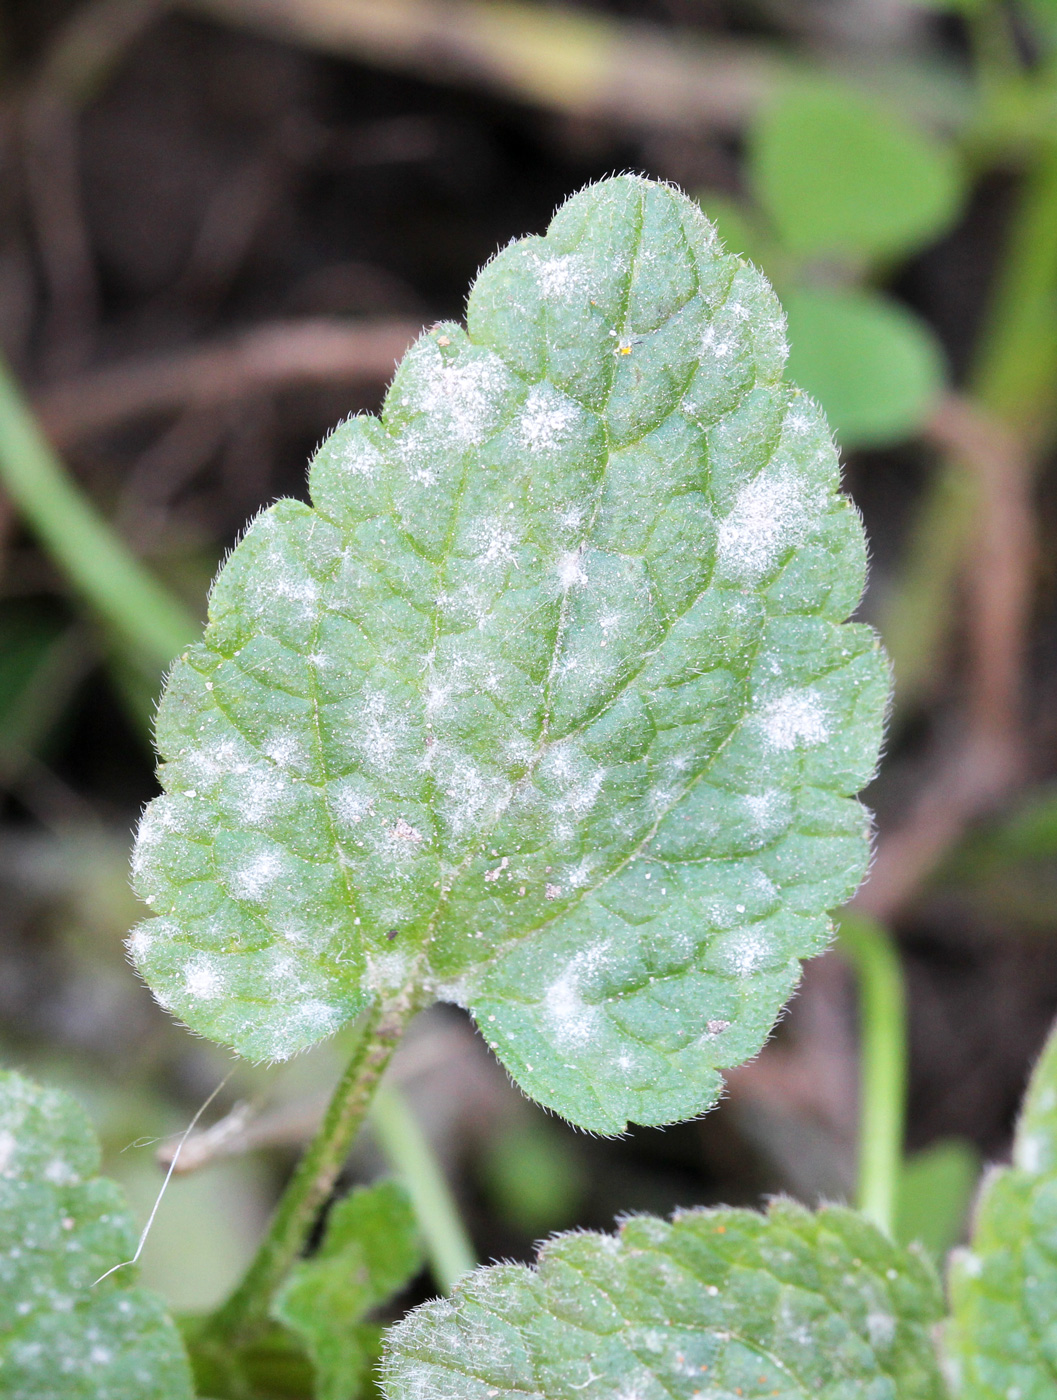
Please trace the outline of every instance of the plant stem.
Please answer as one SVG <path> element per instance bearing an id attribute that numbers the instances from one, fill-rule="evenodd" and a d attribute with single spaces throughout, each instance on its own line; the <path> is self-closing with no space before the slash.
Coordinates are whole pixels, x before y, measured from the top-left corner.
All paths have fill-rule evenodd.
<path id="1" fill-rule="evenodd" d="M 22 392 L 6 364 L 0 358 L 0 482 L 60 568 L 86 600 L 135 652 L 164 669 L 200 630 L 192 616 L 130 552 L 72 480 L 44 436 Z"/>
<path id="2" fill-rule="evenodd" d="M 298 1165 L 278 1205 L 266 1235 L 239 1286 L 208 1322 L 204 1332 L 210 1344 L 229 1346 L 246 1339 L 268 1322 L 270 1303 L 290 1267 L 301 1254 L 319 1212 L 330 1195 L 356 1133 L 364 1119 L 382 1075 L 416 1006 L 406 994 L 395 1001 L 378 1003 L 363 1019 L 358 1044 L 334 1093 L 320 1128 Z"/>
<path id="3" fill-rule="evenodd" d="M 903 1153 L 907 1069 L 905 996 L 902 970 L 893 942 L 882 926 L 866 916 L 845 911 L 840 916 L 840 948 L 855 969 L 858 981 L 860 1006 L 860 1100 L 858 1208 L 888 1235 L 893 1233 Z"/>
<path id="4" fill-rule="evenodd" d="M 403 1094 L 394 1086 L 387 1084 L 378 1089 L 371 1111 L 371 1122 L 386 1155 L 405 1185 L 412 1202 L 437 1284 L 447 1294 L 460 1278 L 476 1266 L 475 1254 L 440 1164 Z"/>

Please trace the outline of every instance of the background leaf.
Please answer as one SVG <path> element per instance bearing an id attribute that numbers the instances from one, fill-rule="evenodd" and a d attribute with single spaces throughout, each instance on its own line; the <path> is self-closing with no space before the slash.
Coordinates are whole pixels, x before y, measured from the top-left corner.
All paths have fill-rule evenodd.
<path id="1" fill-rule="evenodd" d="M 925 1261 L 897 1247 L 851 1211 L 830 1208 L 813 1215 L 788 1201 L 778 1201 L 765 1216 L 742 1210 L 695 1210 L 676 1215 L 671 1224 L 651 1216 L 632 1217 L 615 1236 L 583 1233 L 556 1238 L 541 1248 L 537 1270 L 510 1264 L 477 1270 L 446 1299 L 425 1304 L 388 1332 L 383 1385 L 389 1400 L 485 1400 L 526 1395 L 555 1400 L 589 1400 L 634 1395 L 646 1400 L 688 1400 L 707 1394 L 754 1397 L 884 1395 L 917 1400 L 944 1394 L 928 1329 L 942 1311 L 937 1279 Z"/>
<path id="2" fill-rule="evenodd" d="M 922 428 L 943 389 L 945 376 L 942 352 L 925 323 L 893 301 L 868 291 L 803 289 L 791 292 L 784 298 L 790 344 L 789 375 L 819 401 L 842 448 L 888 445 L 904 439 Z"/>
<path id="3" fill-rule="evenodd" d="M 67 1094 L 37 1087 L 16 1073 L 0 1072 L 0 1393 L 8 1400 L 191 1400 L 191 1376 L 178 1334 L 158 1298 L 133 1284 L 134 1269 L 122 1269 L 96 1285 L 95 1280 L 114 1265 L 131 1258 L 136 1244 L 133 1225 L 115 1184 L 98 1176 L 99 1148 L 83 1110 Z"/>
<path id="4" fill-rule="evenodd" d="M 468 329 L 438 325 L 403 360 L 380 419 L 351 419 L 324 444 L 311 468 L 312 507 L 285 500 L 257 519 L 214 587 L 206 638 L 175 666 L 158 717 L 166 795 L 152 803 L 138 832 L 137 886 L 159 916 L 134 933 L 130 949 L 159 999 L 197 1030 L 254 1058 L 283 1058 L 331 1033 L 379 995 L 450 999 L 470 1008 L 492 1047 L 526 1093 L 582 1126 L 603 1132 L 691 1117 L 716 1100 L 722 1069 L 756 1053 L 799 975 L 799 958 L 821 951 L 831 932 L 825 912 L 851 895 L 866 865 L 866 814 L 851 797 L 874 772 L 888 682 L 879 646 L 868 628 L 840 625 L 859 600 L 865 565 L 861 527 L 842 494 L 829 430 L 813 403 L 785 382 L 782 314 L 763 276 L 721 252 L 697 205 L 666 187 L 626 176 L 589 188 L 559 211 L 547 236 L 514 243 L 485 268 L 469 297 Z"/>
<path id="5" fill-rule="evenodd" d="M 969 1248 L 953 1255 L 950 1277 L 951 1318 L 946 1335 L 955 1393 L 970 1400 L 1040 1400 L 1053 1395 L 1057 1380 L 1057 1341 L 1053 1323 L 1057 1312 L 1057 1034 L 1051 1034 L 1031 1080 L 1015 1138 L 1012 1167 L 994 1172 L 982 1192 Z"/>
<path id="6" fill-rule="evenodd" d="M 769 215 L 780 238 L 790 252 L 805 257 L 836 254 L 872 259 L 902 256 L 935 239 L 955 220 L 964 193 L 958 166 L 951 150 L 862 96 L 838 88 L 789 91 L 763 114 L 754 129 L 750 153 L 750 175 L 757 197 Z"/>

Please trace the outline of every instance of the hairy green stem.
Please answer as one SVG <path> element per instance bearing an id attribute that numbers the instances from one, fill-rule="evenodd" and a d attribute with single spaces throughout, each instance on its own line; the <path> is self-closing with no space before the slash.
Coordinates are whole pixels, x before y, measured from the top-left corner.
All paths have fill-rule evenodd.
<path id="1" fill-rule="evenodd" d="M 474 1251 L 440 1163 L 402 1093 L 392 1085 L 385 1084 L 377 1092 L 372 1108 L 371 1121 L 385 1154 L 401 1179 L 411 1199 L 436 1282 L 444 1292 L 450 1292 L 457 1280 L 477 1266 Z"/>
<path id="2" fill-rule="evenodd" d="M 1010 229 L 969 387 L 970 394 L 1030 444 L 1042 443 L 1051 434 L 1057 401 L 1057 142 L 1044 143 L 1025 179 Z M 951 618 L 955 586 L 965 558 L 976 513 L 976 498 L 972 481 L 958 461 L 942 462 L 919 510 L 900 582 L 884 609 L 880 627 L 894 666 L 899 698 L 904 704 L 926 691 L 937 667 Z"/>
<path id="3" fill-rule="evenodd" d="M 79 489 L 44 436 L 22 392 L 6 364 L 0 358 L 0 483 L 76 590 L 133 651 L 160 669 L 166 667 L 200 630 L 191 615 L 131 553 Z"/>
<path id="4" fill-rule="evenodd" d="M 381 1078 L 415 1006 L 408 995 L 391 1002 L 377 1004 L 363 1019 L 357 1046 L 334 1093 L 321 1126 L 298 1165 L 278 1205 L 266 1235 L 240 1284 L 208 1322 L 204 1334 L 209 1344 L 229 1346 L 248 1339 L 268 1323 L 270 1304 L 290 1268 L 301 1254 L 322 1206 L 330 1196 L 351 1144 L 366 1115 Z"/>
<path id="5" fill-rule="evenodd" d="M 858 982 L 860 1009 L 860 1111 L 857 1207 L 889 1236 L 893 1233 L 902 1163 L 905 1122 L 907 1069 L 905 993 L 901 966 L 893 942 L 882 926 L 862 914 L 843 912 L 840 918 L 840 948 L 855 969 Z"/>

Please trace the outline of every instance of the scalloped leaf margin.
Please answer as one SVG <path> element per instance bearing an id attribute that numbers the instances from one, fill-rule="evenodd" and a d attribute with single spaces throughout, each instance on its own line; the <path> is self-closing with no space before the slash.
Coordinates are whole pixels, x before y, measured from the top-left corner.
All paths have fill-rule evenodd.
<path id="1" fill-rule="evenodd" d="M 379 419 L 352 418 L 324 442 L 311 467 L 312 506 L 284 500 L 257 518 L 216 581 L 205 638 L 176 664 L 161 704 L 157 731 L 165 793 L 147 809 L 133 859 L 138 889 L 156 914 L 131 935 L 132 957 L 160 1001 L 197 1031 L 254 1059 L 282 1059 L 332 1034 L 378 996 L 450 999 L 470 1008 L 493 1050 L 529 1096 L 599 1133 L 692 1117 L 716 1101 L 722 1070 L 756 1054 L 799 975 L 799 961 L 827 945 L 830 910 L 854 892 L 868 860 L 867 816 L 853 796 L 875 771 L 889 679 L 874 633 L 845 621 L 862 593 L 866 553 L 857 513 L 840 493 L 837 455 L 819 409 L 782 378 L 786 351 L 781 310 L 763 275 L 723 250 L 699 208 L 667 185 L 621 176 L 584 190 L 559 211 L 545 236 L 518 240 L 484 268 L 470 295 L 466 327 L 437 325 L 403 359 Z"/>

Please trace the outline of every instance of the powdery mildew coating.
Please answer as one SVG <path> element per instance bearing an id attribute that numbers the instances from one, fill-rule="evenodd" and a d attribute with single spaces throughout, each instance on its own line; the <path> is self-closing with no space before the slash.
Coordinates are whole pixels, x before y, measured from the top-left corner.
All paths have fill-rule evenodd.
<path id="1" fill-rule="evenodd" d="M 945 1352 L 952 1393 L 967 1400 L 1042 1400 L 1057 1393 L 1057 1356 L 1054 1345 L 1054 1319 L 1057 1314 L 1057 1035 L 1051 1034 L 1030 1082 L 1014 1141 L 1012 1167 L 989 1174 L 977 1203 L 969 1247 L 952 1254 L 949 1280 L 951 1315 L 945 1334 Z"/>
<path id="2" fill-rule="evenodd" d="M 676 1214 L 671 1223 L 650 1216 L 633 1217 L 616 1236 L 587 1233 L 559 1236 L 542 1247 L 536 1270 L 513 1264 L 480 1269 L 457 1285 L 450 1296 L 418 1307 L 388 1332 L 382 1387 L 389 1400 L 715 1400 L 738 1397 L 748 1400 L 844 1400 L 857 1395 L 876 1400 L 940 1400 L 945 1393 L 930 1332 L 943 1310 L 939 1283 L 928 1263 L 887 1240 L 862 1218 L 845 1209 L 827 1208 L 814 1215 L 788 1201 L 778 1201 L 765 1216 L 750 1211 L 696 1210 Z"/>
<path id="3" fill-rule="evenodd" d="M 837 456 L 818 408 L 784 381 L 784 318 L 765 278 L 723 250 L 696 205 L 666 186 L 623 176 L 583 191 L 559 212 L 546 236 L 515 242 L 484 268 L 469 298 L 467 328 L 440 324 L 417 342 L 400 366 L 381 415 L 341 424 L 311 464 L 312 507 L 285 500 L 256 519 L 215 584 L 205 639 L 174 667 L 157 721 L 164 789 L 141 823 L 134 862 L 138 888 L 156 913 L 131 936 L 130 951 L 158 998 L 196 1030 L 257 1059 L 281 1059 L 333 1032 L 374 997 L 408 986 L 469 1006 L 494 1050 L 526 1092 L 581 1125 L 602 1132 L 690 1117 L 715 1101 L 722 1069 L 757 1052 L 807 957 L 827 943 L 827 911 L 854 891 L 867 861 L 867 818 L 853 796 L 874 772 L 887 689 L 886 667 L 869 629 L 843 624 L 861 594 L 866 556 L 858 518 L 840 493 Z"/>
<path id="4" fill-rule="evenodd" d="M 132 1255 L 135 1245 L 132 1222 L 114 1183 L 98 1177 L 99 1150 L 83 1111 L 66 1093 L 38 1087 L 14 1073 L 0 1073 L 0 1394 L 8 1400 L 190 1400 L 194 1390 L 179 1335 L 156 1296 L 132 1285 L 135 1270 L 122 1270 L 92 1287 L 101 1274 Z"/>

